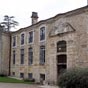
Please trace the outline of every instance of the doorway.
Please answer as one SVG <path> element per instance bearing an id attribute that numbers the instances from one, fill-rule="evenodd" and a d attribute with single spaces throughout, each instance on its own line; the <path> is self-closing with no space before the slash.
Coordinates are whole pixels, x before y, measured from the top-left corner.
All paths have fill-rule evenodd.
<path id="1" fill-rule="evenodd" d="M 63 72 L 67 69 L 67 56 L 63 54 L 64 55 L 57 55 L 57 77 Z"/>

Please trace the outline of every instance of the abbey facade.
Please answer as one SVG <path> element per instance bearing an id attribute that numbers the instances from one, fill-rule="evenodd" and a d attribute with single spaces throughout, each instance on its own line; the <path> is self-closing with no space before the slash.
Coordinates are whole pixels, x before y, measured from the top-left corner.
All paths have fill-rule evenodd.
<path id="1" fill-rule="evenodd" d="M 57 15 L 49 19 L 40 21 L 38 23 L 38 14 L 35 12 L 33 12 L 31 17 L 32 21 L 32 25 L 31 26 L 20 29 L 18 31 L 12 32 L 4 32 L 2 31 L 0 35 L 0 51 L 1 49 L 0 56 L 0 72 L 11 76 L 13 77 L 35 79 L 36 82 L 40 82 L 41 79 L 48 83 L 56 83 L 59 76 L 64 69 L 66 69 L 78 67 L 87 67 L 88 65 L 88 7 L 86 6 L 66 13 L 60 14 Z"/>

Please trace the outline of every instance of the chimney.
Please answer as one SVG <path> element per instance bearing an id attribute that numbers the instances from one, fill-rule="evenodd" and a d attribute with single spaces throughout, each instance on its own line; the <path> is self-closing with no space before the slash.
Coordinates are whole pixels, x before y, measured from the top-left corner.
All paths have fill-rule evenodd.
<path id="1" fill-rule="evenodd" d="M 32 24 L 36 24 L 38 21 L 38 16 L 37 12 L 32 12 L 32 17 L 31 15 L 32 20 Z"/>

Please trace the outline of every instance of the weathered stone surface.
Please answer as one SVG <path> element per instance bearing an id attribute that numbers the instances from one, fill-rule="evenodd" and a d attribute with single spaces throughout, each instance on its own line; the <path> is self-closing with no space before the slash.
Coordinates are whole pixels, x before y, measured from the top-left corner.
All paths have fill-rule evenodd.
<path id="1" fill-rule="evenodd" d="M 84 7 L 77 10 L 72 11 L 64 14 L 58 15 L 50 19 L 38 22 L 37 24 L 24 28 L 21 29 L 15 32 L 11 33 L 11 42 L 10 41 L 10 37 L 8 36 L 3 34 L 1 38 L 0 36 L 0 49 L 3 48 L 2 51 L 0 53 L 0 62 L 3 58 L 3 65 L 5 72 L 8 70 L 8 61 L 10 58 L 10 53 L 11 55 L 11 64 L 10 62 L 11 68 L 10 66 L 11 73 L 11 77 L 12 75 L 12 73 L 15 72 L 15 76 L 18 77 L 20 77 L 20 72 L 22 72 L 24 73 L 24 77 L 26 78 L 28 77 L 28 73 L 32 73 L 33 74 L 33 78 L 37 81 L 35 82 L 40 82 L 40 74 L 45 74 L 45 81 L 48 83 L 53 83 L 53 84 L 57 82 L 57 61 L 57 56 L 60 55 L 66 55 L 67 57 L 67 61 L 66 66 L 67 64 L 67 69 L 75 67 L 88 67 L 88 7 Z M 57 42 L 62 40 L 66 41 L 66 45 L 67 51 L 65 52 L 61 52 L 57 53 Z M 41 45 L 45 45 L 45 64 L 43 65 L 42 66 L 39 62 L 40 55 L 39 57 L 40 51 L 40 47 Z M 29 47 L 33 47 L 33 63 L 32 65 L 28 65 L 28 49 Z M 45 41 L 40 42 L 40 29 L 41 27 L 45 27 L 46 29 L 46 34 Z M 23 65 L 20 64 L 20 49 L 24 49 L 25 60 Z M 28 35 L 30 31 L 33 31 L 34 33 L 34 39 L 33 43 L 29 44 L 28 41 Z M 21 46 L 21 42 L 20 36 L 23 32 L 25 35 L 25 44 Z M 14 66 L 12 62 L 13 60 L 13 50 L 17 51 L 16 52 L 16 63 Z M 15 36 L 16 36 L 16 47 L 12 47 L 12 41 L 13 43 L 12 37 Z M 11 53 L 9 48 L 10 48 L 9 44 L 11 43 Z M 56 34 L 55 35 L 55 30 L 58 30 L 58 33 Z M 0 70 L 1 72 L 1 67 Z M 53 36 L 50 36 L 51 35 Z M 3 47 L 2 46 L 3 44 Z"/>

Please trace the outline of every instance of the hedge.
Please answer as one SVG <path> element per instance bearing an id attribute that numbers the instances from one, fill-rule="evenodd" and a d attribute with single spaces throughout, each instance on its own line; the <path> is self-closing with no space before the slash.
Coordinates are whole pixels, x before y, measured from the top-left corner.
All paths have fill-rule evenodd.
<path id="1" fill-rule="evenodd" d="M 88 68 L 78 68 L 74 69 L 70 69 L 60 75 L 58 81 L 58 86 L 61 88 L 88 88 Z"/>

